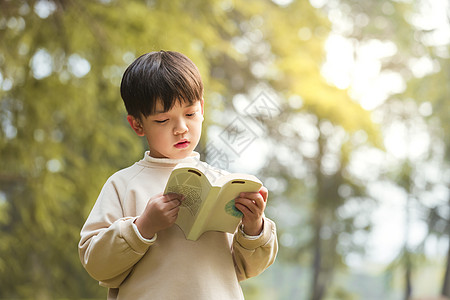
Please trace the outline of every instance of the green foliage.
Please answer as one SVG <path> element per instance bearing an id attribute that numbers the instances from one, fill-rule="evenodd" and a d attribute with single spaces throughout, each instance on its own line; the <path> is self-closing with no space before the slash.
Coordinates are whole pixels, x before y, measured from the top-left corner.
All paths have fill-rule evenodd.
<path id="1" fill-rule="evenodd" d="M 0 92 L 0 144 L 1 156 L 0 189 L 1 193 L 0 214 L 2 218 L 0 224 L 1 239 L 0 256 L 0 298 L 40 298 L 69 297 L 74 299 L 104 295 L 105 291 L 84 271 L 79 261 L 76 247 L 81 227 L 107 177 L 120 168 L 127 166 L 141 157 L 143 149 L 126 125 L 124 109 L 120 99 L 118 87 L 123 70 L 136 55 L 156 49 L 172 49 L 184 52 L 192 58 L 204 73 L 208 74 L 209 65 L 201 53 L 204 44 L 211 51 L 226 53 L 226 42 L 220 39 L 206 14 L 196 16 L 198 7 L 207 3 L 178 1 L 154 3 L 152 7 L 138 1 L 115 1 L 104 3 L 95 1 L 59 2 L 47 2 L 48 16 L 40 17 L 33 10 L 39 3 L 34 1 L 1 1 L 0 36 L 2 43 L 0 57 L 0 72 L 4 87 Z M 88 70 L 76 71 L 75 59 L 87 63 Z M 216 10 L 219 18 L 221 12 Z"/>
<path id="2" fill-rule="evenodd" d="M 408 234 L 411 230 L 412 209 L 420 207 L 421 219 L 427 224 L 428 233 L 422 242 L 413 249 L 410 245 L 410 238 L 407 233 L 403 239 L 405 244 L 398 256 L 387 269 L 391 274 L 398 269 L 405 270 L 405 298 L 411 291 L 407 283 L 412 281 L 412 274 L 417 272 L 418 262 L 425 260 L 424 245 L 429 237 L 447 237 L 450 220 L 445 212 L 449 209 L 450 202 L 448 198 L 432 205 L 428 204 L 425 194 L 436 186 L 449 188 L 448 180 L 435 180 L 428 178 L 424 170 L 426 166 L 431 167 L 437 163 L 443 178 L 448 173 L 450 157 L 448 133 L 450 128 L 449 122 L 450 110 L 448 105 L 449 85 L 449 55 L 448 40 L 444 41 L 434 35 L 440 30 L 430 19 L 439 17 L 436 13 L 425 16 L 425 9 L 436 9 L 439 2 L 433 3 L 421 0 L 408 2 L 396 1 L 349 1 L 344 1 L 352 14 L 365 16 L 369 22 L 356 26 L 348 36 L 363 42 L 373 39 L 395 43 L 396 52 L 393 56 L 383 59 L 381 71 L 392 71 L 400 74 L 406 85 L 405 91 L 391 96 L 380 109 L 383 113 L 385 126 L 400 121 L 408 130 L 409 139 L 416 139 L 410 128 L 424 120 L 422 127 L 426 127 L 426 134 L 430 139 L 429 151 L 422 157 L 410 158 L 415 149 L 410 149 L 404 159 L 398 160 L 387 175 L 394 183 L 404 191 L 408 199 L 405 208 L 406 219 L 405 230 Z M 432 67 L 428 72 L 414 72 L 413 62 L 421 59 L 431 61 Z M 450 286 L 449 260 L 447 258 L 447 274 L 442 286 Z M 442 21 L 448 21 L 448 10 Z M 450 291 L 448 291 L 441 295 L 450 296 Z M 417 18 L 422 19 L 425 23 L 417 22 Z M 418 107 L 415 111 L 407 107 Z"/>
<path id="3" fill-rule="evenodd" d="M 237 94 L 249 95 L 261 83 L 278 93 L 282 111 L 277 117 L 264 123 L 268 144 L 276 145 L 259 175 L 264 179 L 272 180 L 278 188 L 271 191 L 268 213 L 272 212 L 278 225 L 281 249 L 278 260 L 302 267 L 311 279 L 309 294 L 353 300 L 354 296 L 332 281 L 335 274 L 346 267 L 345 258 L 348 253 L 363 252 L 365 244 L 352 236 L 370 231 L 371 223 L 359 221 L 367 218 L 375 205 L 366 192 L 367 182 L 350 171 L 355 152 L 371 147 L 382 148 L 380 125 L 372 122 L 371 112 L 365 110 L 343 90 L 333 87 L 322 77 L 320 68 L 324 60 L 324 44 L 333 26 L 329 20 L 326 9 L 316 9 L 307 1 L 293 1 L 284 6 L 271 1 L 215 1 L 196 0 L 152 1 L 122 0 L 66 1 L 0 0 L 0 178 L 0 298 L 72 299 L 104 297 L 105 291 L 82 269 L 77 252 L 79 232 L 106 178 L 116 171 L 141 158 L 144 142 L 135 138 L 125 119 L 126 113 L 120 98 L 119 87 L 122 74 L 127 65 L 140 54 L 163 49 L 183 52 L 199 66 L 205 85 L 205 132 L 210 124 L 224 125 L 212 116 L 234 108 L 232 98 Z M 449 142 L 445 135 L 449 128 L 448 97 L 449 61 L 415 40 L 420 34 L 403 17 L 414 10 L 414 5 L 406 2 L 345 0 L 333 9 L 369 22 L 355 22 L 349 37 L 360 43 L 373 39 L 393 40 L 399 52 L 382 62 L 382 68 L 395 71 L 410 79 L 403 95 L 395 95 L 395 100 L 412 98 L 418 102 L 431 102 L 434 114 L 428 118 L 433 136 L 445 145 L 445 160 L 448 169 Z M 441 71 L 422 78 L 413 79 L 405 58 L 426 54 L 438 61 Z M 243 286 L 248 298 L 292 298 L 291 291 L 266 290 L 250 281 Z M 400 186 L 413 192 L 415 166 L 410 160 L 396 175 Z M 444 222 L 438 208 L 432 208 L 430 218 Z M 292 281 L 301 284 L 304 292 L 307 279 Z M 271 281 L 284 271 L 268 275 Z M 443 235 L 433 224 L 432 232 Z M 204 134 L 201 147 L 208 142 Z"/>

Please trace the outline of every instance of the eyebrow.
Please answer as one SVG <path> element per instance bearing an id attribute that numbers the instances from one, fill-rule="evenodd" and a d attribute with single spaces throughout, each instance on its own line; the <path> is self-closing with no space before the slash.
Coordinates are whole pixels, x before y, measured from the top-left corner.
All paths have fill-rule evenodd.
<path id="1" fill-rule="evenodd" d="M 154 115 L 166 113 L 169 111 L 156 111 L 152 114 Z M 184 106 L 183 108 L 187 108 L 192 106 L 197 102 L 193 102 L 191 103 L 190 103 Z"/>

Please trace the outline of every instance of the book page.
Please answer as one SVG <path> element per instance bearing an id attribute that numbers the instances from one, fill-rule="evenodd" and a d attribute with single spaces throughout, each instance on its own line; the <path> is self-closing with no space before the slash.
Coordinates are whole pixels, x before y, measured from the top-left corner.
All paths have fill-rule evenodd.
<path id="1" fill-rule="evenodd" d="M 217 178 L 213 176 L 211 180 L 215 179 L 213 184 L 210 183 L 206 175 L 202 171 L 208 172 L 204 165 L 198 164 L 194 165 L 184 164 L 179 164 L 172 172 L 165 189 L 165 193 L 173 192 L 185 195 L 185 199 L 181 204 L 176 223 L 183 231 L 187 239 L 196 240 L 204 231 L 213 230 L 233 233 L 242 218 L 242 213 L 235 206 L 234 199 L 242 192 L 257 192 L 263 184 L 253 175 L 235 173 L 223 175 Z"/>
<path id="2" fill-rule="evenodd" d="M 180 168 L 173 171 L 168 181 L 165 192 L 166 193 L 172 192 L 182 194 L 186 197 L 185 198 L 180 207 L 180 209 L 176 223 L 180 226 L 187 236 L 194 223 L 196 218 L 198 215 L 203 203 L 206 198 L 211 186 L 207 178 L 202 173 L 195 169 L 191 168 Z"/>
<path id="3" fill-rule="evenodd" d="M 209 217 L 204 230 L 215 230 L 233 233 L 240 222 L 243 215 L 235 206 L 235 198 L 242 192 L 257 192 L 261 188 L 262 184 L 255 176 L 243 174 L 229 174 L 227 180 L 228 180 L 222 187 L 214 205 L 209 214 Z"/>

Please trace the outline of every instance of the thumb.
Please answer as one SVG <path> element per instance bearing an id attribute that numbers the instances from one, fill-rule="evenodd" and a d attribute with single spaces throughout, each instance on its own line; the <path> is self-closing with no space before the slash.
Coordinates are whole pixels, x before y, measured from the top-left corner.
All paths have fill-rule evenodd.
<path id="1" fill-rule="evenodd" d="M 263 199 L 265 203 L 267 201 L 268 193 L 268 189 L 265 187 L 263 185 L 259 191 L 260 195 L 264 198 Z"/>

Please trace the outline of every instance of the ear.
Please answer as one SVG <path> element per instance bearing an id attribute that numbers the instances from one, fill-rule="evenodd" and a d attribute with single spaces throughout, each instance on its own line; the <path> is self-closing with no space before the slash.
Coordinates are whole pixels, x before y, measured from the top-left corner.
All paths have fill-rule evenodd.
<path id="1" fill-rule="evenodd" d="M 140 121 L 132 116 L 130 115 L 128 115 L 127 118 L 127 120 L 132 128 L 136 133 L 139 136 L 144 136 L 144 130 L 142 125 Z"/>
<path id="2" fill-rule="evenodd" d="M 204 100 L 203 97 L 200 101 L 201 105 L 201 113 L 203 117 L 204 114 Z"/>

